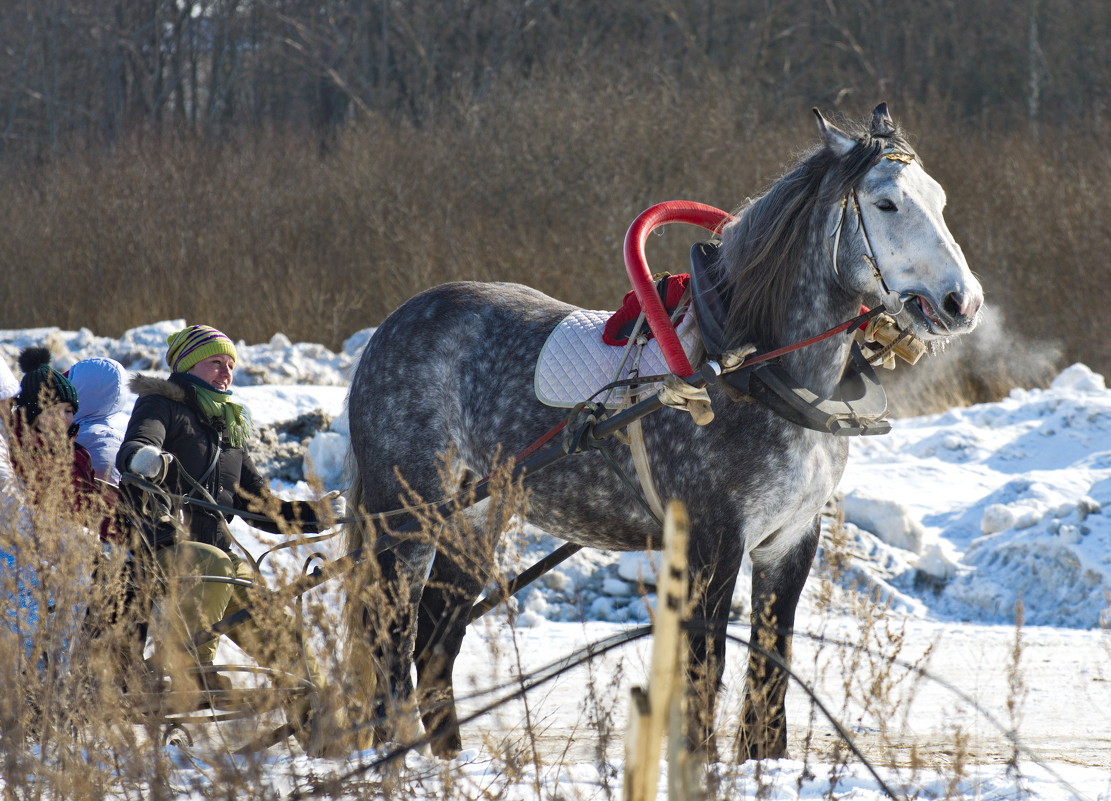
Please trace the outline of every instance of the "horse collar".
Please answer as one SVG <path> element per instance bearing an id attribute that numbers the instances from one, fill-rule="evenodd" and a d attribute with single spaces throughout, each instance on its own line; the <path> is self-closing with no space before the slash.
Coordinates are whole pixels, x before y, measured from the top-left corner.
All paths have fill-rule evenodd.
<path id="1" fill-rule="evenodd" d="M 831 397 L 822 398 L 797 382 L 785 368 L 773 362 L 762 362 L 733 372 L 721 373 L 709 363 L 702 370 L 707 380 L 717 380 L 732 401 L 758 401 L 783 419 L 805 428 L 837 436 L 876 435 L 889 433 L 892 427 L 886 416 L 888 406 L 886 394 L 873 369 L 856 343 L 851 346 L 851 357 L 841 381 Z"/>
<path id="2" fill-rule="evenodd" d="M 723 324 L 726 303 L 713 274 L 713 264 L 717 256 L 716 243 L 700 242 L 691 248 L 691 273 L 692 303 L 705 351 L 712 360 L 703 366 L 702 371 L 707 383 L 719 383 L 732 401 L 758 401 L 786 420 L 813 430 L 842 436 L 886 433 L 892 428 L 886 419 L 887 399 L 882 386 L 857 344 L 852 345 L 850 362 L 833 397 L 821 398 L 801 385 L 781 366 L 771 361 L 760 361 L 731 372 L 723 372 L 717 362 L 730 346 Z"/>

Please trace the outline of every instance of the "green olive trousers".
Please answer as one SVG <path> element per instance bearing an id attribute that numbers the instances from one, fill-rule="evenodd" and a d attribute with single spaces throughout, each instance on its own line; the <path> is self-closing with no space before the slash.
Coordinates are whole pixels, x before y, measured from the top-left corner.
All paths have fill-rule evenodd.
<path id="1" fill-rule="evenodd" d="M 168 626 L 168 649 L 187 656 L 192 664 L 211 665 L 216 655 L 218 638 L 198 646 L 193 645 L 193 636 L 226 617 L 252 604 L 252 588 L 228 580 L 257 582 L 259 578 L 248 563 L 237 555 L 207 544 L 192 542 L 184 542 L 157 551 L 157 561 L 167 584 L 163 604 Z M 228 637 L 260 665 L 307 677 L 321 688 L 322 676 L 316 662 L 305 648 L 296 618 L 286 609 L 273 609 L 255 602 L 250 618 L 227 632 Z"/>

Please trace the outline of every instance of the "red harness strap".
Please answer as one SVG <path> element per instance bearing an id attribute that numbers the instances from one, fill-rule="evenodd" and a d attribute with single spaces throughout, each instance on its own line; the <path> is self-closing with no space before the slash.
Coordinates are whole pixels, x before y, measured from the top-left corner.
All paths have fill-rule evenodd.
<path id="1" fill-rule="evenodd" d="M 868 321 L 883 310 L 870 310 L 863 305 L 859 315 L 815 336 L 761 354 L 757 354 L 747 357 L 741 365 L 745 366 L 766 361 L 809 346 L 843 332 L 864 326 Z"/>

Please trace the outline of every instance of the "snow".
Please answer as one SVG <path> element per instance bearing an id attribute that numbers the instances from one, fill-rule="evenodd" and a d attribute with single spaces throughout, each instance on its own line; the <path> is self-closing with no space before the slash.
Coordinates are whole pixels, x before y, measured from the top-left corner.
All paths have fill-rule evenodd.
<path id="1" fill-rule="evenodd" d="M 951 619 L 997 623 L 1009 623 L 1020 598 L 1029 624 L 1087 628 L 1099 626 L 1111 601 L 1111 518 L 1101 512 L 1111 498 L 1111 396 L 1100 377 L 1081 364 L 1064 369 L 1048 389 L 1014 390 L 1005 400 L 899 422 L 889 437 L 855 441 L 843 484 L 846 519 L 890 544 L 910 551 L 915 568 L 948 581 L 939 594 L 927 600 L 933 614 Z"/>
<path id="2" fill-rule="evenodd" d="M 882 779 L 902 795 L 923 797 L 1111 799 L 1111 569 L 1111 472 L 1111 394 L 1102 377 L 1079 363 L 1062 371 L 1047 389 L 1016 389 L 1001 401 L 896 421 L 890 435 L 855 439 L 841 487 L 843 522 L 830 517 L 817 565 L 800 606 L 794 666 L 865 748 Z M 531 696 L 529 714 L 539 717 L 538 754 L 508 772 L 495 743 L 525 736 L 519 701 L 483 716 L 464 727 L 465 752 L 450 764 L 412 753 L 404 761 L 414 787 L 435 798 L 444 771 L 450 768 L 459 798 L 474 787 L 504 798 L 612 798 L 620 795 L 623 735 L 629 685 L 645 682 L 650 650 L 644 639 L 560 677 Z M 657 556 L 582 551 L 474 627 L 456 669 L 461 697 L 551 663 L 592 642 L 650 621 Z M 333 422 L 309 440 L 305 455 L 325 489 L 341 487 L 346 442 L 345 384 L 372 329 L 348 338 L 339 354 L 277 334 L 268 343 L 241 344 L 235 392 L 261 425 L 274 425 L 320 409 Z M 718 768 L 720 797 L 885 798 L 867 766 L 852 757 L 832 758 L 833 730 L 794 685 L 788 702 L 794 760 Z M 131 330 L 117 339 L 51 328 L 0 331 L 0 357 L 14 368 L 17 351 L 29 344 L 50 344 L 60 370 L 86 356 L 112 356 L 134 370 L 161 372 L 166 336 L 185 324 L 175 319 Z M 276 793 L 293 790 L 299 775 L 341 775 L 368 765 L 376 753 L 353 754 L 346 760 L 315 760 L 287 754 L 268 757 L 268 774 Z M 905 675 L 898 710 L 870 710 L 847 691 L 874 676 L 922 660 L 934 681 Z M 740 646 L 731 644 L 722 720 L 738 708 L 743 666 Z M 553 538 L 525 524 L 515 536 L 520 564 L 554 548 Z M 185 789 L 204 782 L 204 763 L 182 758 L 175 784 Z M 730 633 L 746 636 L 747 581 L 743 576 L 733 603 L 738 617 Z M 884 758 L 891 729 L 897 742 L 916 744 L 922 763 L 911 767 L 905 754 Z M 974 759 L 954 770 L 949 738 L 965 736 Z M 287 497 L 310 497 L 307 483 L 274 481 L 274 490 Z M 1017 637 L 1021 639 L 1021 687 L 1008 678 Z M 253 530 L 236 521 L 234 531 L 250 546 L 265 547 Z M 599 745 L 599 713 L 611 735 L 608 745 Z M 809 732 L 817 746 L 808 753 L 801 738 Z M 1014 759 L 1010 730 L 1024 750 Z M 336 594 L 325 587 L 322 596 L 338 606 Z M 1026 625 L 1014 626 L 1020 604 Z M 464 697 L 462 713 L 478 707 Z M 861 613 L 869 596 L 879 604 Z"/>

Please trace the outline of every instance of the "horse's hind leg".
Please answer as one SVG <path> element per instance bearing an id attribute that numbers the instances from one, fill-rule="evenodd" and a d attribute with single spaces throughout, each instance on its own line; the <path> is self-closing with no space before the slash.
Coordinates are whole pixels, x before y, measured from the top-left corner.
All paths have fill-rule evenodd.
<path id="1" fill-rule="evenodd" d="M 363 617 L 366 630 L 374 635 L 372 650 L 378 673 L 374 716 L 377 721 L 375 729 L 378 741 L 404 742 L 419 735 L 419 727 L 413 718 L 411 668 L 416 632 L 416 613 L 424 587 L 425 577 L 435 552 L 433 546 L 426 542 L 396 540 L 384 534 L 378 545 L 393 544 L 392 548 L 381 551 L 377 556 L 379 583 L 376 604 L 364 606 Z"/>
<path id="2" fill-rule="evenodd" d="M 453 668 L 469 624 L 472 606 L 486 584 L 491 558 L 490 552 L 491 539 L 481 533 L 465 550 L 454 548 L 441 548 L 433 563 L 418 610 L 415 657 L 418 679 L 418 692 L 425 730 L 431 740 L 431 749 L 435 755 L 446 758 L 454 757 L 462 747 L 453 689 Z M 485 524 L 484 515 L 479 514 L 473 518 Z"/>
<path id="3" fill-rule="evenodd" d="M 738 758 L 743 759 L 785 758 L 787 754 L 787 732 L 785 704 L 788 676 L 784 668 L 790 664 L 792 635 L 797 605 L 810 570 L 819 540 L 820 519 L 816 518 L 808 531 L 796 541 L 787 553 L 778 552 L 774 557 L 758 548 L 753 553 L 752 605 L 749 658 Z"/>
<path id="4" fill-rule="evenodd" d="M 433 755 L 445 758 L 454 757 L 461 748 L 461 737 L 456 710 L 452 675 L 454 663 L 460 651 L 469 621 L 469 612 L 483 585 L 467 577 L 445 558 L 437 556 L 418 611 L 418 627 L 415 658 L 417 671 L 419 700 L 425 730 L 430 739 Z"/>

